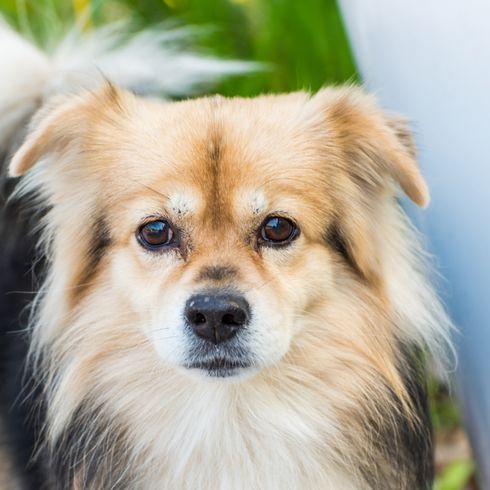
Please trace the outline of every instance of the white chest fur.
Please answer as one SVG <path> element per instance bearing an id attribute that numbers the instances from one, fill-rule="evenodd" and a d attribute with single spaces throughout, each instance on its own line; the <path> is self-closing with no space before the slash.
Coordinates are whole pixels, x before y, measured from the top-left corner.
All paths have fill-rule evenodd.
<path id="1" fill-rule="evenodd" d="M 133 420 L 134 433 L 141 437 L 134 439 L 135 455 L 140 461 L 141 488 L 150 489 L 195 490 L 248 490 L 252 489 L 275 490 L 298 490 L 313 489 L 352 490 L 361 488 L 362 484 L 356 482 L 355 471 L 349 476 L 347 461 L 342 462 L 339 458 L 337 443 L 339 435 L 327 405 L 306 388 L 297 392 L 278 386 L 269 386 L 266 391 L 260 382 L 243 385 L 236 385 L 212 381 L 204 381 L 189 387 L 178 386 L 173 392 L 155 393 L 155 397 L 143 403 L 138 417 Z"/>

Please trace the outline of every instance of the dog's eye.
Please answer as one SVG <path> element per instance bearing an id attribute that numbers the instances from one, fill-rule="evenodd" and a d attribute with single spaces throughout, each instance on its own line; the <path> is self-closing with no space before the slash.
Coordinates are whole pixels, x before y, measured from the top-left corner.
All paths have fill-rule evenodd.
<path id="1" fill-rule="evenodd" d="M 145 224 L 139 228 L 138 237 L 141 244 L 146 248 L 152 249 L 171 246 L 176 243 L 174 230 L 168 222 L 164 220 L 156 220 Z"/>
<path id="2" fill-rule="evenodd" d="M 292 221 L 286 218 L 274 216 L 269 216 L 264 222 L 260 230 L 260 237 L 265 244 L 276 245 L 282 245 L 290 242 L 298 236 L 299 231 Z"/>

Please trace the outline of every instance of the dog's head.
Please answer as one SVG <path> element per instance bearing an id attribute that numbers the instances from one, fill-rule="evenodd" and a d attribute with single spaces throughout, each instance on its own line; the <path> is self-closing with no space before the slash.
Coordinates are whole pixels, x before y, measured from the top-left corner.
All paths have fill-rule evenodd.
<path id="1" fill-rule="evenodd" d="M 58 289 L 50 311 L 51 332 L 62 332 L 67 315 L 78 319 L 87 308 L 95 324 L 102 318 L 111 326 L 110 342 L 128 336 L 127 342 L 117 341 L 127 349 L 133 331 L 143 333 L 165 365 L 214 377 L 243 376 L 277 364 L 287 353 L 314 355 L 304 347 L 313 343 L 329 349 L 344 343 L 341 350 L 352 348 L 362 338 L 362 351 L 370 341 L 385 355 L 388 349 L 372 339 L 374 327 L 382 337 L 393 331 L 389 317 L 393 309 L 387 277 L 390 257 L 384 257 L 387 242 L 398 240 L 388 217 L 396 212 L 395 183 L 415 202 L 424 206 L 428 200 L 427 188 L 417 168 L 410 136 L 402 123 L 383 114 L 370 98 L 356 89 L 326 89 L 313 96 L 303 93 L 247 99 L 209 98 L 172 103 L 143 100 L 109 86 L 102 91 L 55 102 L 38 115 L 29 136 L 12 161 L 11 173 L 18 176 L 30 169 L 30 186 L 39 187 L 50 208 L 47 227 L 53 258 L 53 289 Z"/>

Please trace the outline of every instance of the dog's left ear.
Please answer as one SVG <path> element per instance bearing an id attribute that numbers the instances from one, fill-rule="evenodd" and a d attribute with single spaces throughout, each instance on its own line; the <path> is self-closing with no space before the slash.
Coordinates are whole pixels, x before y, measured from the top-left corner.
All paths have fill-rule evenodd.
<path id="1" fill-rule="evenodd" d="M 403 191 L 413 202 L 422 207 L 427 206 L 430 200 L 428 188 L 420 172 L 416 159 L 414 141 L 407 123 L 402 118 L 387 114 L 379 108 L 372 96 L 366 94 L 360 88 L 347 87 L 343 88 L 329 88 L 322 90 L 314 96 L 313 102 L 321 105 L 321 111 L 326 121 L 327 130 L 331 132 L 337 143 L 344 150 L 348 165 L 347 169 L 355 179 L 363 179 L 370 188 L 385 186 L 389 178 L 399 184 Z"/>
<path id="2" fill-rule="evenodd" d="M 419 170 L 415 156 L 415 146 L 407 125 L 402 119 L 388 115 L 378 107 L 373 98 L 358 88 L 329 88 L 322 90 L 312 98 L 315 114 L 315 125 L 324 143 L 327 177 L 335 203 L 335 215 L 326 236 L 335 247 L 340 249 L 360 276 L 371 282 L 379 284 L 383 275 L 381 254 L 386 237 L 385 210 L 394 205 L 395 184 L 399 185 L 408 197 L 419 206 L 425 207 L 429 201 L 428 188 Z"/>
<path id="3" fill-rule="evenodd" d="M 416 148 L 412 133 L 406 120 L 396 116 L 385 116 L 385 122 L 390 131 L 387 137 L 387 144 L 392 144 L 391 150 L 386 156 L 387 167 L 392 177 L 400 186 L 406 195 L 416 204 L 421 207 L 426 207 L 430 201 L 430 196 L 428 187 L 424 179 L 419 170 L 416 158 Z"/>

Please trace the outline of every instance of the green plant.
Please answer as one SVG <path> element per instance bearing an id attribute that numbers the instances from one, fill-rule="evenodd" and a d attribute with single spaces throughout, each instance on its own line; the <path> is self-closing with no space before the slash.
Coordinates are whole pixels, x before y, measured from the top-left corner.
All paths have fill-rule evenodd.
<path id="1" fill-rule="evenodd" d="M 434 486 L 434 490 L 464 490 L 469 482 L 475 471 L 474 463 L 467 461 L 455 461 L 445 468 L 437 478 Z"/>

